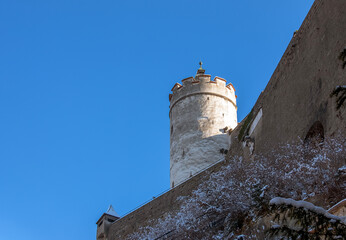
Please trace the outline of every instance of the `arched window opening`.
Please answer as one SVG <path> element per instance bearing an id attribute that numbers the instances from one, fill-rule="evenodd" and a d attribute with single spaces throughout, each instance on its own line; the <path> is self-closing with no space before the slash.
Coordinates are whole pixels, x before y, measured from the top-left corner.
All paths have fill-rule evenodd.
<path id="1" fill-rule="evenodd" d="M 316 147 L 322 143 L 323 143 L 324 139 L 324 128 L 321 122 L 320 121 L 316 121 L 310 128 L 304 140 L 305 143 Z"/>

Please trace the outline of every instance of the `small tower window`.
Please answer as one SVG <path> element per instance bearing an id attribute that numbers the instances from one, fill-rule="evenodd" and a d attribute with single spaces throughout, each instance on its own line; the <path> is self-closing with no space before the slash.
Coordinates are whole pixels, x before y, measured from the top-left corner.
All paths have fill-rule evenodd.
<path id="1" fill-rule="evenodd" d="M 173 124 L 171 127 L 171 134 L 173 134 Z"/>

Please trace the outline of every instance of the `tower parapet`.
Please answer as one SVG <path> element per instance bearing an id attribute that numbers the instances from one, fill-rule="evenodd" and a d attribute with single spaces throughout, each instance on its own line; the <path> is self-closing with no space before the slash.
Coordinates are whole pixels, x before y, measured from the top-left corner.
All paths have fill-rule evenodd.
<path id="1" fill-rule="evenodd" d="M 232 84 L 228 84 L 224 78 L 216 77 L 211 81 L 211 75 L 205 74 L 205 70 L 200 68 L 197 72 L 196 76 L 183 79 L 182 84 L 176 83 L 172 89 L 172 93 L 169 95 L 170 105 L 170 127 L 171 131 L 170 138 L 170 179 L 171 187 L 180 183 L 194 174 L 222 158 L 224 154 L 219 149 L 228 149 L 228 136 L 222 131 L 225 127 L 234 128 L 237 124 L 237 111 L 235 90 Z"/>

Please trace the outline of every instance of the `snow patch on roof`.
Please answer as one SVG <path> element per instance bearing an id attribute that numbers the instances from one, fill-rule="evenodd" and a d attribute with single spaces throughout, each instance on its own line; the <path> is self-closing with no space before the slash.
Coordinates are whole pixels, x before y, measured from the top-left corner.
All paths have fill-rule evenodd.
<path id="1" fill-rule="evenodd" d="M 338 169 L 338 171 L 346 171 L 346 165 L 343 166 Z"/>
<path id="2" fill-rule="evenodd" d="M 112 206 L 113 205 L 110 205 L 106 213 L 109 215 L 111 215 L 119 218 L 121 217 L 117 214 Z"/>

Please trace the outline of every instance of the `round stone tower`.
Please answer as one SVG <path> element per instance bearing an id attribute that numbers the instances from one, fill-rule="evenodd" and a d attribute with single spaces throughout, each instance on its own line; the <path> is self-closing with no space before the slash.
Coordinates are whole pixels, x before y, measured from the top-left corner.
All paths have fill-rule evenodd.
<path id="1" fill-rule="evenodd" d="M 232 84 L 226 85 L 226 80 L 216 77 L 212 81 L 210 75 L 206 75 L 202 66 L 198 70 L 195 78 L 191 77 L 182 80 L 182 84 L 176 83 L 172 89 L 172 94 L 169 95 L 170 105 L 170 110 L 169 114 L 170 120 L 170 186 L 174 187 L 199 171 L 211 165 L 224 157 L 224 153 L 223 149 L 228 149 L 229 145 L 228 138 L 226 130 L 235 128 L 237 124 L 237 111 L 235 90 Z"/>

